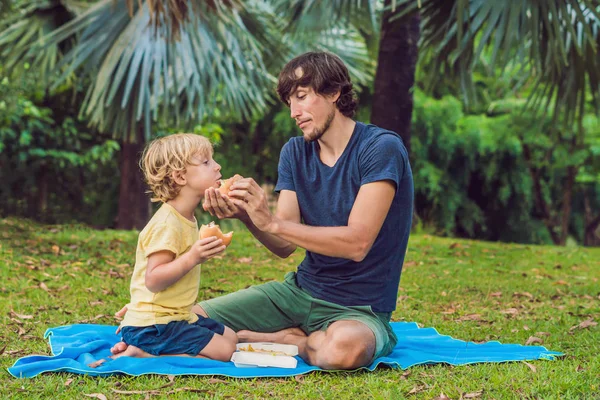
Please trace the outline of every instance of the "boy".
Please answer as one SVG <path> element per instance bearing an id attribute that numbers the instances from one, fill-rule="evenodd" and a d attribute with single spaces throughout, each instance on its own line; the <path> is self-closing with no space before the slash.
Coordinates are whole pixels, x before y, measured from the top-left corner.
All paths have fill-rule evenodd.
<path id="1" fill-rule="evenodd" d="M 184 355 L 229 361 L 237 343 L 237 336 L 235 332 L 217 321 L 199 316 L 191 311 L 198 295 L 201 264 L 225 250 L 222 240 L 212 237 L 199 240 L 198 227 L 194 212 L 208 188 L 218 186 L 221 166 L 212 159 L 213 149 L 207 138 L 193 134 L 177 134 L 154 140 L 146 149 L 142 158 L 142 168 L 147 182 L 154 196 L 151 201 L 162 201 L 162 205 L 139 235 L 136 253 L 136 261 L 130 287 L 131 301 L 127 306 L 129 311 L 120 325 L 124 343 L 117 344 L 112 350 L 116 357 L 122 356 L 145 357 L 164 355 Z"/>

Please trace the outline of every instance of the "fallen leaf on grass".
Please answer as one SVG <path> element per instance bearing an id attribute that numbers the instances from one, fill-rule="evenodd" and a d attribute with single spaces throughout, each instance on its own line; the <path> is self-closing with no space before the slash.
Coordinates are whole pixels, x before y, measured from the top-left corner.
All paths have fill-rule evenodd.
<path id="1" fill-rule="evenodd" d="M 539 336 L 550 336 L 550 333 L 548 332 L 536 332 L 536 335 Z"/>
<path id="2" fill-rule="evenodd" d="M 105 317 L 110 317 L 109 315 L 99 314 L 93 318 L 79 321 L 79 323 L 87 323 L 92 322 Z"/>
<path id="3" fill-rule="evenodd" d="M 481 320 L 481 315 L 479 314 L 467 314 L 469 315 L 464 315 L 457 319 L 456 321 L 477 321 Z"/>
<path id="4" fill-rule="evenodd" d="M 535 374 L 537 371 L 537 370 L 535 366 L 529 363 L 524 361 L 524 362 Z"/>
<path id="5" fill-rule="evenodd" d="M 500 297 L 502 296 L 502 292 L 500 291 L 498 292 L 494 292 L 490 293 L 490 297 Z"/>
<path id="6" fill-rule="evenodd" d="M 502 310 L 501 313 L 506 314 L 515 315 L 519 313 L 519 310 L 515 308 L 508 308 L 510 309 Z"/>
<path id="7" fill-rule="evenodd" d="M 114 393 L 121 394 L 128 394 L 126 395 L 135 394 L 158 395 L 164 394 L 166 393 L 161 393 L 161 391 L 156 389 L 148 390 L 135 390 L 127 391 L 125 390 L 111 389 Z"/>
<path id="8" fill-rule="evenodd" d="M 427 386 L 425 385 L 420 385 L 412 388 L 408 393 L 409 394 L 415 394 L 423 391 L 427 389 Z"/>
<path id="9" fill-rule="evenodd" d="M 534 336 L 530 336 L 527 340 L 525 344 L 525 345 L 529 345 L 533 343 L 537 343 L 542 344 L 543 342 L 543 340 L 539 338 Z"/>
<path id="10" fill-rule="evenodd" d="M 465 395 L 461 395 L 461 399 L 466 399 L 477 398 L 483 395 L 483 390 L 481 390 L 479 391 L 474 392 L 463 394 Z"/>
<path id="11" fill-rule="evenodd" d="M 533 299 L 533 295 L 531 293 L 527 292 L 515 292 L 514 291 L 513 296 L 520 297 L 526 297 L 530 299 Z"/>
<path id="12" fill-rule="evenodd" d="M 238 262 L 243 263 L 251 263 L 253 259 L 251 258 L 253 257 L 244 257 L 237 259 Z"/>
<path id="13" fill-rule="evenodd" d="M 11 310 L 11 315 L 15 316 L 22 319 L 33 319 L 33 316 L 31 315 L 26 315 L 17 313 L 13 310 Z"/>
<path id="14" fill-rule="evenodd" d="M 553 283 L 556 285 L 569 285 L 569 283 L 563 280 L 559 280 Z"/>
<path id="15" fill-rule="evenodd" d="M 213 378 L 209 379 L 209 381 L 210 384 L 219 383 L 228 383 L 228 381 L 221 379 L 216 378 Z"/>
<path id="16" fill-rule="evenodd" d="M 585 368 L 581 367 L 581 365 L 578 365 L 576 369 L 576 372 L 580 372 L 585 371 Z"/>
<path id="17" fill-rule="evenodd" d="M 59 255 L 60 251 L 60 247 L 56 245 L 53 245 L 52 247 L 52 251 L 54 255 Z"/>
<path id="18" fill-rule="evenodd" d="M 408 371 L 403 372 L 401 376 L 401 379 L 407 379 L 411 374 L 411 372 L 407 370 Z"/>
<path id="19" fill-rule="evenodd" d="M 74 379 L 72 378 L 68 379 L 67 379 L 64 384 L 64 386 L 68 386 L 72 383 Z"/>
<path id="20" fill-rule="evenodd" d="M 4 347 L 3 346 L 1 350 L 0 348 L 0 354 L 1 356 L 4 352 L 7 346 L 7 344 L 5 344 Z"/>
<path id="21" fill-rule="evenodd" d="M 40 282 L 39 287 L 40 288 L 45 291 L 49 293 L 50 293 L 50 290 L 44 282 Z"/>
<path id="22" fill-rule="evenodd" d="M 593 318 L 591 318 L 584 321 L 579 324 L 574 326 L 569 329 L 569 332 L 571 332 L 577 329 L 583 329 L 591 327 L 597 325 L 597 322 L 594 322 Z"/>
<path id="23" fill-rule="evenodd" d="M 96 398 L 102 400 L 107 400 L 107 398 L 104 394 L 98 393 L 94 393 L 90 394 L 85 394 L 83 395 L 87 397 Z"/>
<path id="24" fill-rule="evenodd" d="M 304 380 L 304 376 L 300 375 L 295 375 L 294 378 L 296 382 L 303 384 L 305 383 Z"/>
<path id="25" fill-rule="evenodd" d="M 449 400 L 451 399 L 447 396 L 442 392 L 441 392 L 440 396 L 439 396 L 433 399 L 436 400 Z"/>

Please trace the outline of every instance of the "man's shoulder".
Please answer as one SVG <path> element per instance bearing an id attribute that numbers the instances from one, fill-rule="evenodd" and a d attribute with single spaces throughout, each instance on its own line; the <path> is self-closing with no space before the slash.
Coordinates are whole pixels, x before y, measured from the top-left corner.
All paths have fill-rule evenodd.
<path id="1" fill-rule="evenodd" d="M 361 139 L 361 143 L 363 147 L 375 145 L 384 146 L 399 146 L 403 149 L 405 149 L 403 141 L 399 134 L 393 131 L 382 128 L 373 124 L 368 124 L 360 122 L 357 122 L 362 129 Z"/>

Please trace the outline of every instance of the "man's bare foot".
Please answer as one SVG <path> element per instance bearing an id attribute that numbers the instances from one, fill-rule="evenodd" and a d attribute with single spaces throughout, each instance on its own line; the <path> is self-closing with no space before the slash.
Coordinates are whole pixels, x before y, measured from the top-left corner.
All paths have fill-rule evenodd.
<path id="1" fill-rule="evenodd" d="M 246 330 L 242 330 L 237 332 L 238 339 L 240 343 L 255 342 L 285 343 L 286 343 L 286 338 L 288 335 L 301 337 L 306 337 L 307 335 L 300 328 L 295 327 L 289 328 L 279 331 L 271 333 L 265 333 L 257 332 Z"/>
<path id="2" fill-rule="evenodd" d="M 157 357 L 144 351 L 137 347 L 132 345 L 128 345 L 122 342 L 120 342 L 111 349 L 113 356 L 111 356 L 112 359 L 116 359 L 123 356 L 140 358 Z M 126 345 L 125 349 L 117 353 L 113 352 L 113 349 L 121 344 Z"/>

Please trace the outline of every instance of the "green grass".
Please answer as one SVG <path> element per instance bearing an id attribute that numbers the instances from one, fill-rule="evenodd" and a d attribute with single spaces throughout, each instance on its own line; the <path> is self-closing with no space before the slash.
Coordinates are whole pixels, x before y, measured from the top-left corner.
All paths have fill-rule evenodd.
<path id="1" fill-rule="evenodd" d="M 439 238 L 428 235 L 415 235 L 411 237 L 394 320 L 413 321 L 459 339 L 474 341 L 498 340 L 505 343 L 526 343 L 531 336 L 539 337 L 548 349 L 564 352 L 566 356 L 558 360 L 460 366 L 439 365 L 414 367 L 405 371 L 381 368 L 372 373 L 360 372 L 313 373 L 295 378 L 237 379 L 218 377 L 178 376 L 171 382 L 168 376 L 117 376 L 98 378 L 62 373 L 44 374 L 32 379 L 15 379 L 6 371 L 19 357 L 31 354 L 51 354 L 42 333 L 49 327 L 82 322 L 117 324 L 112 314 L 128 301 L 128 287 L 137 236 L 135 232 L 94 230 L 80 226 L 48 226 L 17 219 L 0 219 L 0 398 L 91 398 L 83 395 L 102 393 L 108 398 L 142 399 L 148 397 L 185 399 L 194 396 L 213 398 L 346 398 L 357 399 L 436 398 L 443 394 L 451 399 L 468 398 L 600 399 L 600 326 L 571 329 L 586 320 L 600 321 L 600 249 L 569 248 L 492 243 Z M 285 261 L 272 256 L 247 232 L 238 230 L 225 256 L 203 266 L 200 299 L 207 299 L 270 280 L 280 280 L 286 271 L 293 270 L 303 256 L 300 250 Z"/>

